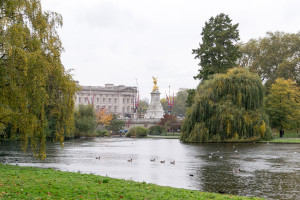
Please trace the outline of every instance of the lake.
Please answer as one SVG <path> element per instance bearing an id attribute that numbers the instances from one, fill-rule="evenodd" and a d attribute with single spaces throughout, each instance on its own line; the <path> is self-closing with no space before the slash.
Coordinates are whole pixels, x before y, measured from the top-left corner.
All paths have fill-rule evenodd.
<path id="1" fill-rule="evenodd" d="M 54 168 L 64 171 L 88 173 L 142 182 L 153 183 L 160 185 L 211 192 L 223 192 L 236 195 L 264 197 L 268 199 L 295 199 L 300 198 L 300 145 L 294 144 L 253 143 L 197 144 L 185 144 L 176 139 L 161 139 L 101 138 L 81 138 L 83 139 L 69 140 L 65 141 L 62 149 L 59 143 L 47 142 L 47 158 L 43 161 L 33 158 L 31 152 L 25 153 L 20 150 L 19 143 L 11 141 L 0 141 L 0 163 L 18 164 L 22 166 L 32 166 L 46 168 Z M 100 156 L 100 160 L 95 158 Z M 132 158 L 132 162 L 127 161 Z"/>

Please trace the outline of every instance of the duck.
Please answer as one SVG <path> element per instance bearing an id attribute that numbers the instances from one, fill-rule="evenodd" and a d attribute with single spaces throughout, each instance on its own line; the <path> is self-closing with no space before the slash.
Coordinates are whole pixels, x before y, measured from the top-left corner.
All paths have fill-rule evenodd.
<path id="1" fill-rule="evenodd" d="M 169 163 L 175 165 L 175 161 L 172 161 Z"/>
<path id="2" fill-rule="evenodd" d="M 150 159 L 151 162 L 155 162 L 155 157 L 154 159 Z"/>
<path id="3" fill-rule="evenodd" d="M 188 174 L 192 177 L 195 175 L 192 174 Z"/>
<path id="4" fill-rule="evenodd" d="M 128 162 L 132 162 L 132 157 L 129 161 L 128 159 Z"/>
<path id="5" fill-rule="evenodd" d="M 165 163 L 165 160 L 159 162 L 164 163 Z"/>
<path id="6" fill-rule="evenodd" d="M 100 159 L 100 155 L 99 157 L 96 157 L 96 159 Z"/>

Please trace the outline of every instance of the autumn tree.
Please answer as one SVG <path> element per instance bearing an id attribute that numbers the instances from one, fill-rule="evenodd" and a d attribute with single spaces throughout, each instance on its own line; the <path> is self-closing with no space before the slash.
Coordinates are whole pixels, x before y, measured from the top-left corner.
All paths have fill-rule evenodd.
<path id="1" fill-rule="evenodd" d="M 290 79 L 285 80 L 279 77 L 271 87 L 270 92 L 266 99 L 266 108 L 268 115 L 269 113 L 270 121 L 272 126 L 278 128 L 280 131 L 280 136 L 284 135 L 284 129 L 298 128 L 300 121 L 300 90 L 297 86 L 295 82 Z"/>
<path id="2" fill-rule="evenodd" d="M 110 112 L 109 114 L 105 108 L 104 108 L 102 109 L 101 109 L 97 112 L 96 117 L 97 122 L 98 126 L 108 126 L 111 122 L 113 118 L 113 116 Z"/>
<path id="3" fill-rule="evenodd" d="M 229 16 L 222 13 L 214 17 L 210 17 L 209 21 L 205 22 L 205 26 L 202 29 L 202 34 L 201 32 L 202 39 L 202 43 L 198 44 L 201 46 L 197 49 L 193 49 L 191 53 L 195 54 L 195 59 L 200 59 L 199 67 L 200 66 L 198 75 L 194 76 L 194 79 L 207 80 L 209 76 L 215 74 L 220 73 L 224 73 L 230 68 L 236 66 L 236 61 L 240 56 L 240 52 L 237 45 L 235 44 L 239 39 L 238 24 L 232 24 L 232 21 Z"/>
<path id="4" fill-rule="evenodd" d="M 0 2 L 0 110 L 0 134 L 8 133 L 5 130 L 10 127 L 9 135 L 16 135 L 21 138 L 23 150 L 26 150 L 29 140 L 34 154 L 42 159 L 46 157 L 45 150 L 46 129 L 51 125 L 52 132 L 54 137 L 62 142 L 64 138 L 65 134 L 69 134 L 73 128 L 74 96 L 76 89 L 75 84 L 69 72 L 65 70 L 61 62 L 61 53 L 63 49 L 60 39 L 57 33 L 57 28 L 62 26 L 62 17 L 58 13 L 47 11 L 42 11 L 40 0 L 6 0 Z"/>
<path id="5" fill-rule="evenodd" d="M 241 141 L 255 141 L 261 139 L 271 139 L 271 132 L 268 123 L 268 118 L 264 110 L 264 88 L 258 75 L 251 73 L 243 68 L 234 68 L 229 70 L 226 74 L 219 74 L 199 85 L 192 105 L 188 110 L 182 128 L 182 132 L 180 140 L 186 142 L 206 142 Z"/>
<path id="6" fill-rule="evenodd" d="M 265 83 L 268 90 L 278 77 L 279 78 L 290 79 L 300 84 L 300 32 L 296 33 L 272 32 L 267 32 L 265 37 L 257 39 L 252 39 L 248 41 L 250 42 L 240 44 L 240 48 L 243 56 L 239 60 L 240 66 L 245 67 L 249 67 L 249 70 L 258 74 L 263 82 Z"/>

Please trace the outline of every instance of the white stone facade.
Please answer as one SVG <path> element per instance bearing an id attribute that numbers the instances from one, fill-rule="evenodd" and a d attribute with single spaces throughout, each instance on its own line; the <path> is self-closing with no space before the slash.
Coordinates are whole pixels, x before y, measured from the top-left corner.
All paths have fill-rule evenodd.
<path id="1" fill-rule="evenodd" d="M 148 109 L 146 114 L 145 114 L 144 118 L 146 118 L 151 119 L 149 118 L 155 119 L 159 119 L 163 118 L 164 112 L 163 108 L 160 101 L 160 92 L 157 90 L 151 92 L 151 101 Z"/>
<path id="2" fill-rule="evenodd" d="M 105 108 L 108 112 L 118 114 L 132 114 L 133 110 L 134 102 L 137 96 L 137 87 L 125 86 L 124 85 L 114 86 L 114 84 L 105 84 L 105 86 L 80 86 L 81 90 L 76 93 L 75 102 L 75 106 L 93 104 L 97 112 L 101 108 Z"/>

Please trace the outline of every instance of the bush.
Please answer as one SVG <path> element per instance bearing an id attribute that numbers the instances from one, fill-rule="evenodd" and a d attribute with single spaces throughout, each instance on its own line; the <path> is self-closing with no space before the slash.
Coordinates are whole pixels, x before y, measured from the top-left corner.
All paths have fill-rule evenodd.
<path id="1" fill-rule="evenodd" d="M 110 136 L 109 132 L 107 130 L 103 129 L 101 130 L 97 130 L 97 136 L 99 137 Z"/>
<path id="2" fill-rule="evenodd" d="M 127 134 L 125 135 L 128 137 L 146 137 L 148 135 L 149 131 L 147 128 L 139 126 L 131 128 Z"/>
<path id="3" fill-rule="evenodd" d="M 162 133 L 166 133 L 167 131 L 165 127 L 158 125 L 156 125 L 149 128 L 149 134 L 154 135 L 161 135 Z"/>

